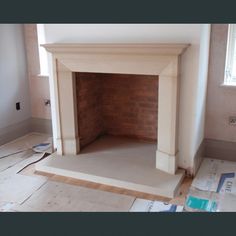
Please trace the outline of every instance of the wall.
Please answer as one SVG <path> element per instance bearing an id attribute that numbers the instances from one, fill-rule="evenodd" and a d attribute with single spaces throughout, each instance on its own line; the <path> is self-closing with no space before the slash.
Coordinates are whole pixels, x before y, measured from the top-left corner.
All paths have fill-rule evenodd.
<path id="1" fill-rule="evenodd" d="M 45 29 L 46 39 L 47 43 L 69 43 L 103 43 L 107 42 L 116 43 L 154 43 L 158 42 L 169 43 L 174 43 L 178 42 L 183 43 L 199 43 L 201 30 L 202 25 L 198 24 L 130 24 L 45 24 Z"/>
<path id="2" fill-rule="evenodd" d="M 212 32 L 210 53 L 209 70 L 209 75 L 207 97 L 206 127 L 205 134 L 207 141 L 206 151 L 206 155 L 211 157 L 223 159 L 229 159 L 236 160 L 236 150 L 235 146 L 236 138 L 236 126 L 229 126 L 228 121 L 229 116 L 236 115 L 236 87 L 226 87 L 222 86 L 224 80 L 224 76 L 226 53 L 227 42 L 228 26 L 227 24 L 212 24 Z"/>
<path id="3" fill-rule="evenodd" d="M 50 98 L 49 87 L 49 80 L 48 76 L 40 74 L 39 55 L 38 50 L 37 31 L 36 24 L 25 24 L 24 26 L 24 30 L 26 45 L 26 51 L 28 66 L 28 73 L 30 90 L 31 106 L 31 114 L 33 118 L 51 119 L 51 112 L 50 107 L 45 106 L 44 103 L 44 99 L 48 99 Z"/>
<path id="4" fill-rule="evenodd" d="M 179 166 L 188 169 L 192 172 L 193 165 L 196 154 L 204 137 L 203 136 L 204 122 L 205 112 L 204 108 L 206 91 L 207 71 L 207 64 L 210 26 L 206 24 L 122 24 L 47 24 L 45 25 L 46 39 L 46 43 L 68 43 L 72 42 L 77 43 L 127 43 L 190 43 L 191 45 L 184 54 L 181 59 L 181 81 L 180 90 L 181 92 L 180 101 L 179 138 L 180 136 L 179 149 Z M 51 94 L 53 94 L 53 84 L 51 87 Z M 205 63 L 203 67 L 200 66 L 202 62 Z M 54 133 L 56 133 L 56 129 L 54 125 Z"/>
<path id="5" fill-rule="evenodd" d="M 130 137 L 155 142 L 157 138 L 157 117 L 158 95 L 158 76 L 136 75 L 114 74 L 90 73 L 76 73 L 77 102 L 79 131 L 80 143 L 81 147 L 93 141 L 102 134 L 107 134 Z"/>
<path id="6" fill-rule="evenodd" d="M 209 72 L 208 93 L 207 97 L 206 130 L 205 134 L 206 138 L 211 139 L 227 141 L 232 142 L 236 142 L 236 127 L 228 125 L 228 117 L 232 115 L 236 115 L 236 88 L 229 88 L 221 86 L 224 80 L 225 63 L 227 42 L 228 25 L 224 24 L 214 24 L 212 27 L 212 33 L 210 55 Z"/>
<path id="7" fill-rule="evenodd" d="M 203 143 L 204 139 L 205 122 L 206 100 L 207 89 L 208 71 L 209 52 L 210 42 L 210 25 L 204 24 L 201 30 L 201 34 L 199 46 L 194 46 L 192 49 L 198 57 L 190 56 L 188 54 L 184 54 L 182 58 L 182 64 L 181 91 L 180 102 L 182 105 L 180 111 L 180 129 L 182 128 L 184 130 L 180 131 L 180 149 L 184 150 L 182 153 L 182 166 L 188 169 L 188 172 L 194 174 L 199 166 L 203 155 L 204 155 L 204 147 Z M 187 156 L 192 157 L 187 160 Z M 191 58 L 191 61 L 188 60 Z"/>
<path id="8" fill-rule="evenodd" d="M 51 114 L 51 110 L 50 106 L 45 106 L 44 101 L 46 99 L 50 99 L 49 81 L 49 77 L 46 75 L 40 75 L 40 68 L 38 48 L 37 31 L 36 24 L 24 24 L 24 30 L 25 40 L 27 61 L 28 67 L 28 76 L 30 96 L 31 115 L 32 131 L 48 133 L 52 133 Z"/>
<path id="9" fill-rule="evenodd" d="M 22 135 L 28 132 L 29 128 L 30 109 L 29 96 L 29 89 L 27 75 L 27 70 L 25 50 L 23 28 L 23 26 L 19 24 L 0 24 L 0 94 L 0 144 Z M 15 107 L 16 102 L 21 102 L 21 110 L 17 111 Z"/>

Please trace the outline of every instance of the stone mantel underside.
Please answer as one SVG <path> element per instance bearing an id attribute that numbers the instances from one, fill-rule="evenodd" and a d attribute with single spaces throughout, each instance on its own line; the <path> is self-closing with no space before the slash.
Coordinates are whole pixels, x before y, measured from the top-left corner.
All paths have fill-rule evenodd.
<path id="1" fill-rule="evenodd" d="M 72 44 L 48 44 L 42 45 L 48 52 L 52 53 L 53 69 L 53 80 L 55 92 L 57 127 L 57 154 L 62 155 L 75 155 L 79 153 L 79 138 L 77 126 L 77 119 L 74 72 L 120 73 L 127 74 L 159 75 L 158 110 L 158 143 L 156 153 L 156 168 L 171 174 L 175 174 L 178 164 L 178 137 L 179 83 L 179 57 L 186 49 L 190 45 L 186 44 Z"/>

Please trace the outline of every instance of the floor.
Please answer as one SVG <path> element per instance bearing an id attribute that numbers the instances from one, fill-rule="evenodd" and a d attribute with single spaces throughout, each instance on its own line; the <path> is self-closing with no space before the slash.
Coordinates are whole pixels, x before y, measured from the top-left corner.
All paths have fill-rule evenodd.
<path id="1" fill-rule="evenodd" d="M 190 187 L 188 195 L 186 197 L 185 210 L 191 212 L 198 211 L 221 212 L 235 212 L 236 210 L 236 162 L 223 160 L 219 160 L 210 158 L 204 158 L 198 171 Z"/>
<path id="2" fill-rule="evenodd" d="M 61 156 L 54 153 L 36 165 L 36 170 L 39 171 L 75 178 L 107 185 L 130 189 L 135 191 L 139 191 L 162 196 L 171 198 L 175 196 L 178 190 L 184 176 L 184 171 L 179 169 L 174 176 L 172 175 L 156 169 L 156 151 L 157 145 L 153 143 L 144 142 L 133 139 L 108 135 L 104 135 L 86 147 L 77 155 L 69 155 Z"/>
<path id="3" fill-rule="evenodd" d="M 34 153 L 31 147 L 40 142 L 44 142 L 50 140 L 49 136 L 36 133 L 32 133 L 0 147 L 0 211 L 130 211 L 134 203 L 137 198 L 159 201 L 167 202 L 172 204 L 183 205 L 190 185 L 191 185 L 192 179 L 186 177 L 181 185 L 179 194 L 174 198 L 167 198 L 158 196 L 153 194 L 149 194 L 110 186 L 61 176 L 53 174 L 46 174 L 35 171 L 35 162 L 44 157 L 44 153 Z"/>

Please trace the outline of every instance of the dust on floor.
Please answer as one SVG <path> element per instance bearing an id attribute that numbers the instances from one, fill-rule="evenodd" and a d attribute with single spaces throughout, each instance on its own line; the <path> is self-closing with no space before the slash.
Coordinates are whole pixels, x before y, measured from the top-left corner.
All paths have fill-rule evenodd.
<path id="1" fill-rule="evenodd" d="M 175 209 L 179 212 L 182 208 L 175 205 L 184 205 L 185 197 L 192 180 L 186 178 L 180 188 L 180 193 L 176 198 L 172 199 L 165 198 L 149 194 L 142 193 L 84 181 L 52 175 L 40 175 L 34 171 L 34 164 L 28 165 L 37 161 L 42 158 L 43 153 L 33 153 L 32 146 L 42 142 L 47 142 L 51 140 L 49 136 L 37 133 L 32 133 L 0 147 L 0 211 L 90 211 L 154 211 L 168 211 L 168 209 Z M 162 203 L 164 202 L 170 203 L 168 205 Z"/>

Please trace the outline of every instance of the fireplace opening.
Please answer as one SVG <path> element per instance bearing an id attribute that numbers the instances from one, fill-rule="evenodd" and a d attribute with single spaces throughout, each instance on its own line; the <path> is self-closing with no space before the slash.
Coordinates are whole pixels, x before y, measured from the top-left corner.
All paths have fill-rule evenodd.
<path id="1" fill-rule="evenodd" d="M 78 131 L 80 142 L 80 149 L 82 149 L 86 146 L 102 136 L 111 136 L 121 138 L 130 138 L 136 140 L 157 144 L 157 124 L 158 92 L 158 76 L 143 75 L 92 73 L 87 73 L 75 72 L 76 80 L 77 111 L 78 119 Z"/>

